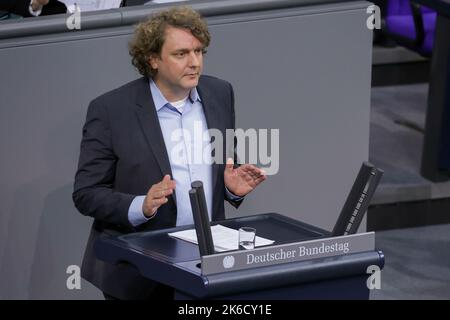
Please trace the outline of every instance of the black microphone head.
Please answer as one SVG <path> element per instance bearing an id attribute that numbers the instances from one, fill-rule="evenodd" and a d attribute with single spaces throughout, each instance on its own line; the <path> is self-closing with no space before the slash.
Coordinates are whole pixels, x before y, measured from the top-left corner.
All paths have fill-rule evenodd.
<path id="1" fill-rule="evenodd" d="M 191 183 L 191 187 L 196 189 L 199 188 L 203 188 L 203 184 L 202 181 L 196 180 L 198 181 L 194 181 Z"/>

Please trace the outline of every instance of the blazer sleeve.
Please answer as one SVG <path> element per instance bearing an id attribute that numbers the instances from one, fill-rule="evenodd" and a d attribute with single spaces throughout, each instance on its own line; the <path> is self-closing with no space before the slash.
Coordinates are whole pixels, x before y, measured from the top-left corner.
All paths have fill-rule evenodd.
<path id="1" fill-rule="evenodd" d="M 128 211 L 131 203 L 135 196 L 130 194 L 122 193 L 114 190 L 114 183 L 117 159 L 113 149 L 111 135 L 111 130 L 108 118 L 107 108 L 102 103 L 101 99 L 96 99 L 89 106 L 84 127 L 80 150 L 78 169 L 75 176 L 74 191 L 72 195 L 74 203 L 79 212 L 87 216 L 122 227 L 126 227 L 132 230 L 133 228 L 128 219 Z"/>
<path id="2" fill-rule="evenodd" d="M 235 130 L 235 119 L 234 98 L 234 91 L 231 84 L 229 84 L 230 96 L 230 114 L 232 125 L 233 130 Z M 234 207 L 237 208 L 240 206 L 244 199 L 244 197 L 241 198 L 237 200 L 236 199 L 232 199 L 229 195 L 225 189 L 225 194 L 224 199 L 228 202 Z M 234 138 L 234 151 L 233 149 L 234 157 L 233 155 L 235 167 L 240 165 L 238 163 L 239 159 L 237 158 L 236 145 L 236 138 Z"/>

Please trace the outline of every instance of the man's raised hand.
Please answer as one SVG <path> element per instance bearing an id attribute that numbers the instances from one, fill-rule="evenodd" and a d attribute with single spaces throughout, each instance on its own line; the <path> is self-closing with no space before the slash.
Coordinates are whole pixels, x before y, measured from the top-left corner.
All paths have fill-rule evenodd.
<path id="1" fill-rule="evenodd" d="M 225 185 L 229 191 L 238 196 L 244 196 L 253 190 L 262 182 L 267 179 L 265 172 L 261 169 L 251 164 L 246 164 L 242 165 L 235 169 L 233 165 L 233 161 L 231 158 L 227 160 L 226 167 L 224 173 L 224 177 Z"/>
<path id="2" fill-rule="evenodd" d="M 168 196 L 172 194 L 176 186 L 176 182 L 170 178 L 170 175 L 165 175 L 162 181 L 156 184 L 152 185 L 147 194 L 144 201 L 143 206 L 143 213 L 147 218 L 152 217 L 160 206 L 168 202 Z"/>
<path id="3" fill-rule="evenodd" d="M 42 7 L 48 4 L 49 0 L 32 0 L 31 2 L 31 6 L 34 12 L 35 11 L 42 9 Z"/>

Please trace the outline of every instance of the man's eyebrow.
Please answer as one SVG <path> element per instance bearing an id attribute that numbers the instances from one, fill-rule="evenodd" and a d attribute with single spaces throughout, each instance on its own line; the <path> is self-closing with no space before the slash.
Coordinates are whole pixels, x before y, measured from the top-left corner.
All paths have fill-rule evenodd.
<path id="1" fill-rule="evenodd" d="M 175 49 L 173 52 L 188 52 L 192 50 L 203 50 L 203 46 L 199 46 L 192 49 L 184 48 Z"/>
<path id="2" fill-rule="evenodd" d="M 189 49 L 185 49 L 181 48 L 182 49 L 177 49 L 173 50 L 170 54 L 180 54 L 180 53 L 184 54 L 188 54 L 190 50 Z"/>

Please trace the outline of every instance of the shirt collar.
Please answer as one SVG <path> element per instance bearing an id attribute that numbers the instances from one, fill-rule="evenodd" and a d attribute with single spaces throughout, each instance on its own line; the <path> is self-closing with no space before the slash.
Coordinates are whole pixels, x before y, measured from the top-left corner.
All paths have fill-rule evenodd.
<path id="1" fill-rule="evenodd" d="M 151 80 L 150 78 L 150 88 L 154 103 L 156 110 L 157 111 L 158 111 L 167 104 L 169 103 L 160 90 L 156 85 L 152 78 Z M 189 100 L 193 103 L 201 100 L 197 90 L 195 86 L 190 92 L 189 96 Z"/>

